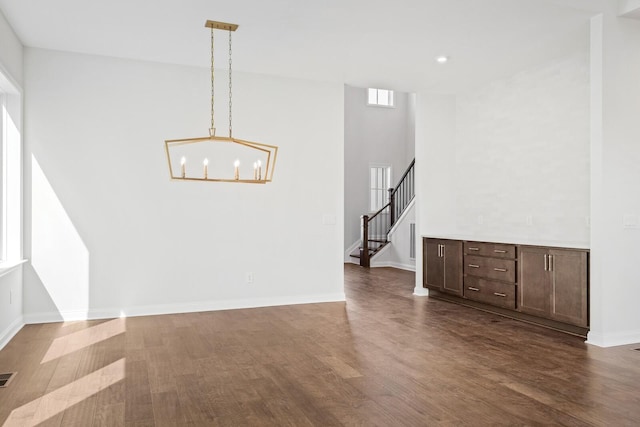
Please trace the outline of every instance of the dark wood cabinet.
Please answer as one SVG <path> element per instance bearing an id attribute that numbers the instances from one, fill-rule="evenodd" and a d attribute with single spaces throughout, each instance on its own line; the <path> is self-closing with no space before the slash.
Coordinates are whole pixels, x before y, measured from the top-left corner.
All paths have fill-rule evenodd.
<path id="1" fill-rule="evenodd" d="M 510 245 L 481 242 L 464 242 L 464 298 L 514 310 L 516 306 L 516 245 Z"/>
<path id="2" fill-rule="evenodd" d="M 423 256 L 424 260 L 423 279 L 423 287 L 461 296 L 463 292 L 462 271 L 462 242 L 453 240 L 424 238 L 423 241 Z"/>
<path id="3" fill-rule="evenodd" d="M 520 253 L 518 283 L 520 293 L 519 304 L 520 311 L 583 327 L 588 326 L 588 255 L 586 251 L 537 247 L 530 247 L 522 246 Z"/>
<path id="4" fill-rule="evenodd" d="M 516 285 L 512 283 L 506 283 L 495 281 L 473 276 L 466 276 L 464 279 L 465 288 L 464 293 L 465 298 L 513 310 L 516 308 Z"/>
<path id="5" fill-rule="evenodd" d="M 589 252 L 585 249 L 572 249 L 500 243 L 465 241 L 435 238 L 423 238 L 423 286 L 434 291 L 430 296 L 493 312 L 586 337 L 589 327 L 589 313 L 588 300 Z"/>
<path id="6" fill-rule="evenodd" d="M 423 239 L 423 255 L 424 259 L 423 278 L 423 287 L 431 289 L 440 290 L 444 288 L 444 260 L 441 256 L 441 241 L 434 239 Z"/>
<path id="7" fill-rule="evenodd" d="M 518 310 L 522 312 L 538 316 L 548 317 L 550 300 L 549 287 L 549 280 L 546 263 L 546 259 L 548 252 L 547 248 L 527 247 L 521 247 L 520 250 L 518 264 L 518 281 L 519 299 Z"/>

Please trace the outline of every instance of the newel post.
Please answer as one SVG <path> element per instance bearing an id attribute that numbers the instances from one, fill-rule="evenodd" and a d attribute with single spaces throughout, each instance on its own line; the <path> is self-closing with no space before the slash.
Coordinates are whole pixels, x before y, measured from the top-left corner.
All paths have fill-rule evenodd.
<path id="1" fill-rule="evenodd" d="M 370 267 L 369 245 L 368 238 L 369 231 L 368 230 L 369 219 L 368 215 L 361 215 L 361 236 L 360 259 L 360 266 L 366 267 Z"/>

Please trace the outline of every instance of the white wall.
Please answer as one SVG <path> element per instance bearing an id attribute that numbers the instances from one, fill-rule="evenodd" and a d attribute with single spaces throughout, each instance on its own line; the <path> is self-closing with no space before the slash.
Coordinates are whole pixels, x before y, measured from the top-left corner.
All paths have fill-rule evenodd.
<path id="1" fill-rule="evenodd" d="M 22 267 L 18 266 L 11 269 L 5 269 L 10 265 L 15 266 L 22 256 L 21 225 L 21 177 L 20 170 L 15 167 L 21 163 L 22 102 L 23 58 L 23 47 L 4 17 L 0 11 L 0 91 L 6 93 L 7 122 L 5 129 L 8 139 L 8 143 L 5 154 L 10 161 L 5 177 L 7 180 L 5 188 L 7 192 L 5 196 L 9 203 L 7 209 L 7 233 L 5 237 L 7 241 L 7 252 L 5 256 L 6 263 L 0 263 L 0 274 L 0 349 L 18 332 L 23 325 L 22 288 Z"/>
<path id="2" fill-rule="evenodd" d="M 22 268 L 20 267 L 8 272 L 0 277 L 0 290 L 1 294 L 0 301 L 0 351 L 9 341 L 24 325 L 22 313 L 23 309 L 22 276 Z"/>
<path id="3" fill-rule="evenodd" d="M 575 242 L 589 244 L 589 75 L 588 54 L 586 47 L 569 56 L 553 60 L 532 69 L 525 70 L 510 78 L 499 80 L 472 92 L 458 95 L 456 99 L 456 155 L 455 174 L 449 174 L 456 179 L 457 233 L 482 238 L 537 239 L 552 242 Z"/>
<path id="4" fill-rule="evenodd" d="M 345 123 L 344 127 L 345 143 L 344 165 L 345 181 L 345 221 L 344 244 L 345 250 L 360 238 L 360 216 L 369 212 L 369 168 L 371 164 L 379 163 L 392 165 L 392 185 L 395 185 L 411 162 L 414 142 L 408 131 L 411 123 L 411 98 L 409 94 L 395 91 L 395 108 L 367 106 L 367 89 L 345 85 Z"/>
<path id="5" fill-rule="evenodd" d="M 407 96 L 406 129 L 405 163 L 409 165 L 415 158 L 416 124 L 415 120 L 416 108 L 416 93 L 408 93 Z"/>
<path id="6" fill-rule="evenodd" d="M 18 86 L 22 86 L 23 76 L 23 48 L 21 42 L 17 37 L 1 11 L 0 12 L 0 65 L 6 74 L 9 74 Z"/>
<path id="7" fill-rule="evenodd" d="M 636 342 L 640 342 L 640 311 L 637 306 L 640 296 L 639 277 L 637 265 L 640 255 L 640 200 L 638 189 L 640 178 L 640 129 L 637 124 L 640 113 L 640 86 L 637 79 L 640 74 L 640 21 L 616 17 L 615 5 L 610 5 L 610 9 L 603 15 L 592 19 L 592 47 L 591 56 L 592 84 L 592 171 L 591 208 L 592 212 L 591 241 L 591 329 L 588 338 L 591 343 L 607 346 Z"/>
<path id="8" fill-rule="evenodd" d="M 209 124 L 209 70 L 205 69 L 48 51 L 28 48 L 25 54 L 26 109 L 25 136 L 25 251 L 31 262 L 25 269 L 25 316 L 29 322 L 74 318 L 200 310 L 343 299 L 342 237 L 343 233 L 343 86 L 234 72 L 234 137 L 278 145 L 280 150 L 273 183 L 262 185 L 247 185 L 169 181 L 163 140 L 207 135 Z M 217 99 L 225 99 L 224 80 L 217 88 Z M 253 272 L 254 284 L 245 284 L 246 272 Z M 322 225 L 325 216 L 336 218 L 335 224 Z"/>
<path id="9" fill-rule="evenodd" d="M 455 96 L 449 95 L 418 94 L 416 104 L 416 144 L 415 148 L 416 160 L 416 231 L 418 241 L 416 255 L 416 279 L 415 294 L 426 295 L 426 291 L 422 286 L 423 266 L 421 261 L 423 256 L 421 236 L 430 235 L 452 234 L 456 232 L 455 171 L 456 148 L 455 143 L 455 118 L 456 104 Z"/>
<path id="10" fill-rule="evenodd" d="M 422 235 L 461 235 L 469 238 L 510 240 L 516 242 L 522 239 L 588 245 L 590 189 L 589 182 L 589 86 L 587 53 L 581 48 L 573 54 L 521 72 L 510 78 L 498 80 L 471 92 L 455 95 L 420 95 L 416 152 L 419 188 L 419 230 Z"/>

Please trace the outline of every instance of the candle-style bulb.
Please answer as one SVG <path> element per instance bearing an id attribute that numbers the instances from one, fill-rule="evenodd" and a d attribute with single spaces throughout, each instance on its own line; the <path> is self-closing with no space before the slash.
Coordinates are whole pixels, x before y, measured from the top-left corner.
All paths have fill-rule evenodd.
<path id="1" fill-rule="evenodd" d="M 208 158 L 205 158 L 203 162 L 203 165 L 206 166 L 209 164 Z"/>
<path id="2" fill-rule="evenodd" d="M 181 164 L 181 177 L 184 178 L 186 177 L 186 157 L 184 156 L 183 155 L 180 162 Z"/>
<path id="3" fill-rule="evenodd" d="M 207 179 L 208 177 L 208 162 L 209 164 L 208 158 L 205 158 L 203 162 L 204 174 L 204 178 Z"/>
<path id="4" fill-rule="evenodd" d="M 234 167 L 239 167 L 240 163 L 240 162 L 237 158 L 234 162 Z"/>
<path id="5" fill-rule="evenodd" d="M 239 180 L 239 168 L 240 162 L 237 158 L 234 162 L 234 178 L 235 180 Z"/>

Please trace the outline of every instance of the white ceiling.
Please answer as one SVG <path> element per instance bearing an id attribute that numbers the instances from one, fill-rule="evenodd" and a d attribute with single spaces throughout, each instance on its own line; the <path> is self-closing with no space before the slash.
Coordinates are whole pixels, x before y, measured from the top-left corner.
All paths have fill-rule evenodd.
<path id="1" fill-rule="evenodd" d="M 362 87 L 375 86 L 410 91 L 454 92 L 518 70 L 581 43 L 588 44 L 588 20 L 607 0 L 393 0 L 179 0 L 0 0 L 0 8 L 25 46 L 136 59 L 209 67 L 209 30 L 203 26 L 207 19 L 236 23 L 241 26 L 233 36 L 233 69 L 298 78 L 337 81 Z M 226 63 L 226 32 L 216 32 L 216 62 L 222 66 Z M 450 55 L 451 61 L 445 65 L 435 64 L 434 57 L 441 54 Z"/>

